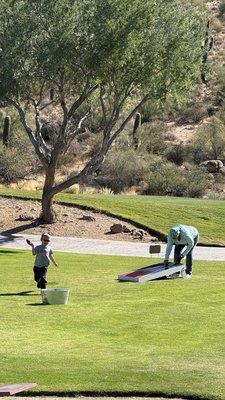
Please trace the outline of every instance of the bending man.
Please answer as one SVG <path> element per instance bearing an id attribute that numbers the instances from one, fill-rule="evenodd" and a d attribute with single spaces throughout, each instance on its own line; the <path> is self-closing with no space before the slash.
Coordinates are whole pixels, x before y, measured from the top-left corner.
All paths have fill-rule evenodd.
<path id="1" fill-rule="evenodd" d="M 171 228 L 168 235 L 167 241 L 167 245 L 165 254 L 164 265 L 168 265 L 170 254 L 172 250 L 173 245 L 175 245 L 174 256 L 174 263 L 177 264 L 181 263 L 182 258 L 186 257 L 186 278 L 190 278 L 192 271 L 192 253 L 194 248 L 198 242 L 199 234 L 196 228 L 191 226 L 177 224 Z"/>

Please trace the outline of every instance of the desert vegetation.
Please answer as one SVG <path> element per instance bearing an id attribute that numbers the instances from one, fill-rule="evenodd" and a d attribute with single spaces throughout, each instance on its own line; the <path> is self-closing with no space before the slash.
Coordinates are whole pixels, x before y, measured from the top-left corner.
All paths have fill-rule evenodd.
<path id="1" fill-rule="evenodd" d="M 225 94 L 223 56 L 224 2 L 182 1 L 174 0 L 168 4 L 161 4 L 154 8 L 150 2 L 144 5 L 134 1 L 122 5 L 116 1 L 95 1 L 86 8 L 86 2 L 80 2 L 79 6 L 72 2 L 37 2 L 30 13 L 30 2 L 22 1 L 12 4 L 5 0 L 1 0 L 1 20 L 5 21 L 0 30 L 1 65 L 0 70 L 0 135 L 0 180 L 2 185 L 18 185 L 22 188 L 34 181 L 34 188 L 43 189 L 42 204 L 42 217 L 47 222 L 53 221 L 52 201 L 55 195 L 62 191 L 71 191 L 76 183 L 76 193 L 85 186 L 97 192 L 176 196 L 224 198 L 225 124 L 224 98 Z M 211 160 L 221 161 L 220 167 L 212 168 Z M 122 23 L 124 30 L 119 29 Z"/>

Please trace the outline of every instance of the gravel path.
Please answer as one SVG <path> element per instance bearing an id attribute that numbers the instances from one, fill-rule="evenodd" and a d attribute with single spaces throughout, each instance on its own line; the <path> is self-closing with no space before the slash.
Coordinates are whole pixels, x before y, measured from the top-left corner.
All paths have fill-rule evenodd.
<path id="1" fill-rule="evenodd" d="M 61 251 L 78 253 L 89 254 L 117 255 L 121 256 L 144 257 L 150 258 L 149 247 L 150 243 L 141 243 L 138 241 L 131 242 L 94 239 L 52 236 L 51 239 L 51 243 L 54 251 Z M 25 239 L 30 239 L 37 245 L 40 241 L 40 235 L 34 235 L 21 234 L 15 235 L 4 235 L 0 234 L 0 248 L 21 249 L 28 249 Z M 225 248 L 205 247 L 197 246 L 194 252 L 194 259 L 198 260 L 223 261 L 225 260 Z M 161 242 L 161 252 L 158 256 L 162 258 L 165 250 L 165 244 Z"/>

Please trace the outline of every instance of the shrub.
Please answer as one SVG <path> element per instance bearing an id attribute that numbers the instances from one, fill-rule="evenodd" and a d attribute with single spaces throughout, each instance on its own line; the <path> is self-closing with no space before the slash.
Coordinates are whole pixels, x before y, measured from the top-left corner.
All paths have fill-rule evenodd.
<path id="1" fill-rule="evenodd" d="M 193 159 L 197 164 L 205 160 L 210 159 L 214 159 L 223 158 L 225 151 L 225 127 L 221 120 L 216 117 L 212 117 L 210 122 L 204 124 L 197 130 L 193 139 L 191 143 L 189 143 L 189 151 L 192 155 Z"/>
<path id="2" fill-rule="evenodd" d="M 225 11 L 225 0 L 222 0 L 219 5 L 219 9 L 218 7 L 219 12 L 219 16 L 220 18 L 224 17 Z"/>
<path id="3" fill-rule="evenodd" d="M 167 195 L 185 197 L 200 197 L 204 195 L 205 191 L 209 188 L 210 184 L 206 172 L 202 168 L 196 167 L 190 170 L 182 169 L 174 165 L 166 165 L 161 162 L 155 164 L 151 169 L 149 176 L 148 182 L 148 186 L 146 190 L 145 194 L 158 195 Z"/>
<path id="4" fill-rule="evenodd" d="M 19 152 L 16 148 L 6 148 L 2 146 L 4 145 L 0 145 L 0 179 L 1 183 L 6 183 L 15 182 L 25 177 L 28 173 L 30 169 L 28 160 L 24 154 Z"/>
<path id="5" fill-rule="evenodd" d="M 139 128 L 139 140 L 140 144 L 139 146 L 139 150 L 143 152 L 147 152 L 153 154 L 162 154 L 164 151 L 166 146 L 165 139 L 165 124 L 159 121 L 155 121 L 150 124 L 143 124 L 141 128 Z"/>
<path id="6" fill-rule="evenodd" d="M 196 167 L 195 167 L 190 170 L 186 172 L 185 176 L 187 185 L 184 195 L 184 196 L 191 197 L 201 197 L 205 194 L 206 190 L 210 188 L 211 184 L 211 182 L 204 168 Z"/>
<path id="7" fill-rule="evenodd" d="M 171 146 L 167 149 L 166 154 L 165 154 L 168 161 L 172 162 L 178 165 L 182 165 L 186 159 L 187 157 L 187 147 L 182 143 L 178 143 L 180 144 L 175 144 Z"/>
<path id="8" fill-rule="evenodd" d="M 97 179 L 99 183 L 101 182 L 102 186 L 106 187 L 110 189 L 115 193 L 118 193 L 125 189 L 139 184 L 138 183 L 143 180 L 147 170 L 147 164 L 143 157 L 139 156 L 133 149 L 122 150 L 115 148 L 111 149 L 111 150 L 103 164 L 100 171 Z"/>
<path id="9" fill-rule="evenodd" d="M 202 104 L 195 100 L 186 105 L 184 109 L 182 109 L 179 113 L 178 120 L 178 124 L 196 124 L 200 122 L 201 122 L 201 120 L 207 116 L 207 111 L 206 106 Z"/>

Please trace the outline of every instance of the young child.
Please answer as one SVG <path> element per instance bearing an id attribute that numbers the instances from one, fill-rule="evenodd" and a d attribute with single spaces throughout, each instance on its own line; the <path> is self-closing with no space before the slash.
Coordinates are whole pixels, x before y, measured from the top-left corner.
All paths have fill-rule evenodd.
<path id="1" fill-rule="evenodd" d="M 46 276 L 47 274 L 47 270 L 50 263 L 52 261 L 57 268 L 59 266 L 57 262 L 55 260 L 53 256 L 53 252 L 49 244 L 50 240 L 50 236 L 48 234 L 44 233 L 41 237 L 41 242 L 42 244 L 35 247 L 33 243 L 28 240 L 27 239 L 27 243 L 32 247 L 32 254 L 37 257 L 35 257 L 34 268 L 33 267 L 34 275 L 34 279 L 37 283 L 37 287 L 43 289 L 45 289 L 47 284 Z"/>

